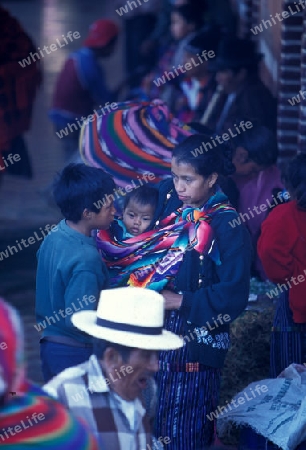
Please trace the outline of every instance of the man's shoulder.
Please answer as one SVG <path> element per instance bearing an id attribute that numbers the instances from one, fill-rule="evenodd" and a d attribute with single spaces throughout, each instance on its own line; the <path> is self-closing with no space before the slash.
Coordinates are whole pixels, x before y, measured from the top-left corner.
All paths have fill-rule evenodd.
<path id="1" fill-rule="evenodd" d="M 51 232 L 45 237 L 44 241 L 41 246 L 41 249 L 45 250 L 51 248 L 60 247 L 63 253 L 65 251 L 65 259 L 79 259 L 79 254 L 82 253 L 82 260 L 90 259 L 98 257 L 98 253 L 95 245 L 93 240 L 88 241 L 89 238 L 84 235 L 84 236 L 80 233 L 76 233 L 72 230 L 65 224 L 65 220 L 64 219 L 57 225 L 57 229 Z"/>
<path id="2" fill-rule="evenodd" d="M 39 250 L 39 252 L 45 251 L 56 244 L 58 242 L 59 242 L 64 239 L 62 224 L 61 220 L 57 225 L 44 236 L 38 236 L 42 238 L 40 239 L 37 237 L 38 240 L 42 240 Z"/>
<path id="3" fill-rule="evenodd" d="M 83 376 L 88 372 L 89 361 L 84 362 L 84 363 L 71 367 L 65 369 L 60 373 L 53 378 L 46 384 L 45 384 L 43 388 L 44 390 L 55 389 L 61 385 L 65 384 L 67 382 L 72 382 L 70 383 L 76 382 Z"/>

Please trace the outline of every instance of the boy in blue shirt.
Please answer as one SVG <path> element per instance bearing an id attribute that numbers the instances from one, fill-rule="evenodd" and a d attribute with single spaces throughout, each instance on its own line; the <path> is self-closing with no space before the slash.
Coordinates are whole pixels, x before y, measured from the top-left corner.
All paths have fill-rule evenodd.
<path id="1" fill-rule="evenodd" d="M 77 311 L 84 310 L 95 310 L 100 296 L 100 291 L 108 287 L 108 271 L 97 250 L 94 239 L 91 235 L 93 229 L 107 229 L 114 219 L 115 211 L 111 194 L 115 188 L 115 184 L 112 178 L 102 170 L 81 164 L 70 164 L 63 169 L 54 185 L 54 198 L 64 218 L 57 226 L 57 230 L 50 233 L 43 242 L 37 254 L 38 262 L 36 284 L 36 310 L 37 330 L 42 332 L 40 343 L 43 376 L 46 382 L 66 368 L 79 364 L 87 360 L 92 353 L 92 338 L 74 327 L 71 321 L 72 314 Z"/>

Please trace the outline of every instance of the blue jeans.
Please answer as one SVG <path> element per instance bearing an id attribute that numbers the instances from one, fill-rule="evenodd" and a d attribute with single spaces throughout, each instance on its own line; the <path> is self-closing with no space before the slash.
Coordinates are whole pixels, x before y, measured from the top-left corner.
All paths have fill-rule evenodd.
<path id="1" fill-rule="evenodd" d="M 49 381 L 55 376 L 67 368 L 80 364 L 88 360 L 92 353 L 92 348 L 88 348 L 74 347 L 73 346 L 45 341 L 40 343 L 40 354 L 42 365 L 42 371 L 45 383 Z"/>

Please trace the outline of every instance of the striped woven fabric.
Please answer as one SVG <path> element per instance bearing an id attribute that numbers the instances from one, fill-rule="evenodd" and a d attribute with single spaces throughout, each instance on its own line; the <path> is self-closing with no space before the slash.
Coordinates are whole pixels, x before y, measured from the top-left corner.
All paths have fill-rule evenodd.
<path id="1" fill-rule="evenodd" d="M 41 388 L 30 383 L 24 377 L 25 370 L 23 346 L 24 338 L 20 319 L 16 311 L 0 298 L 0 426 L 0 447 L 6 449 L 22 450 L 26 449 L 30 450 L 38 448 L 42 450 L 98 450 L 96 442 L 87 430 L 86 425 L 81 423 L 65 409 L 63 405 L 48 396 Z"/>
<path id="2" fill-rule="evenodd" d="M 283 292 L 279 298 L 276 307 L 271 336 L 270 351 L 270 376 L 274 378 L 278 376 L 286 367 L 293 363 L 302 364 L 306 362 L 305 355 L 305 345 L 306 335 L 305 324 L 294 323 L 291 310 L 289 304 L 288 292 Z"/>
<path id="3" fill-rule="evenodd" d="M 97 246 L 103 260 L 110 271 L 111 279 L 110 284 L 114 287 L 128 285 L 148 288 L 160 292 L 176 275 L 186 252 L 194 249 L 201 254 L 209 252 L 213 238 L 213 232 L 210 223 L 214 216 L 222 212 L 229 211 L 233 209 L 228 203 L 219 202 L 209 206 L 205 211 L 190 207 L 180 208 L 161 221 L 159 229 L 148 231 L 142 234 L 123 241 L 112 235 L 112 230 L 100 230 L 96 238 Z"/>
<path id="4" fill-rule="evenodd" d="M 180 349 L 172 351 L 161 351 L 159 358 L 159 370 L 155 377 L 158 387 L 159 394 L 155 425 L 155 436 L 171 436 L 171 442 L 168 448 L 172 450 L 203 450 L 208 448 L 212 441 L 214 433 L 214 421 L 208 418 L 218 405 L 218 394 L 220 386 L 221 369 L 212 368 L 189 360 L 187 344 Z M 179 311 L 166 311 L 164 328 L 178 335 L 185 335 L 185 320 Z"/>
<path id="5" fill-rule="evenodd" d="M 80 150 L 82 158 L 86 164 L 103 169 L 112 175 L 118 185 L 122 187 L 134 180 L 138 180 L 137 176 L 146 173 L 153 173 L 155 177 L 153 182 L 157 182 L 170 175 L 171 155 L 173 147 L 195 132 L 192 129 L 173 118 L 165 104 L 158 100 L 151 102 L 127 102 L 119 104 L 117 109 L 108 113 L 97 111 L 93 120 L 85 123 L 82 129 L 80 141 Z"/>
<path id="6" fill-rule="evenodd" d="M 30 385 L 26 395 L 20 396 L 15 396 L 2 408 L 0 408 L 0 447 L 6 449 L 22 450 L 27 449 L 31 450 L 36 448 L 50 450 L 96 450 L 99 448 L 93 438 L 82 424 L 68 412 L 63 405 L 48 396 L 38 387 Z"/>

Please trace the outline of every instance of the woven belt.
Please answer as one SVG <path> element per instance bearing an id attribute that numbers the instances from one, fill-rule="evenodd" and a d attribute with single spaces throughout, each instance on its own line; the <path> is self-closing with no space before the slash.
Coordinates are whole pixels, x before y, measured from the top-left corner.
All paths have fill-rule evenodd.
<path id="1" fill-rule="evenodd" d="M 64 336 L 46 336 L 41 339 L 40 342 L 49 342 L 61 344 L 74 347 L 85 348 L 93 348 L 93 344 L 79 342 L 71 338 Z"/>
<path id="2" fill-rule="evenodd" d="M 185 363 L 181 364 L 177 363 L 168 363 L 160 361 L 159 362 L 159 370 L 161 371 L 174 372 L 199 372 L 207 370 L 207 366 L 201 363 L 196 362 L 194 363 Z"/>

